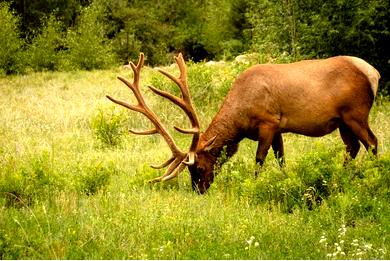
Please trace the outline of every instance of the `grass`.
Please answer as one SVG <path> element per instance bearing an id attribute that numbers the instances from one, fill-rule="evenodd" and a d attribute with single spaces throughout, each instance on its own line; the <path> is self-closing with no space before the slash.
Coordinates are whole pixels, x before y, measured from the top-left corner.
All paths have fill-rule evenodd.
<path id="1" fill-rule="evenodd" d="M 149 163 L 160 163 L 169 156 L 169 150 L 159 137 L 140 137 L 128 134 L 126 128 L 144 129 L 151 125 L 142 116 L 129 112 L 110 103 L 104 96 L 108 94 L 118 98 L 134 101 L 128 89 L 115 78 L 118 74 L 129 75 L 128 71 L 115 69 L 104 71 L 78 72 L 46 72 L 0 78 L 0 259 L 360 259 L 390 259 L 390 229 L 390 170 L 389 135 L 390 103 L 384 98 L 378 99 L 371 113 L 371 125 L 379 141 L 379 158 L 375 159 L 362 150 L 357 158 L 346 167 L 342 166 L 344 148 L 337 133 L 320 138 L 311 138 L 289 134 L 284 135 L 287 167 L 280 169 L 270 153 L 259 177 L 254 179 L 256 143 L 246 140 L 242 142 L 238 153 L 224 165 L 208 193 L 201 197 L 192 191 L 187 171 L 177 179 L 163 184 L 150 185 L 144 181 L 162 174 L 149 167 Z M 234 77 L 245 68 L 231 64 L 210 67 L 203 64 L 190 64 L 189 69 L 189 82 L 204 129 L 218 109 Z M 169 128 L 186 120 L 184 114 L 167 102 L 145 90 L 147 99 Z M 142 78 L 144 85 L 151 84 L 174 92 L 174 86 L 161 75 L 149 68 L 145 68 Z M 179 145 L 185 148 L 190 142 L 183 134 L 174 133 Z"/>

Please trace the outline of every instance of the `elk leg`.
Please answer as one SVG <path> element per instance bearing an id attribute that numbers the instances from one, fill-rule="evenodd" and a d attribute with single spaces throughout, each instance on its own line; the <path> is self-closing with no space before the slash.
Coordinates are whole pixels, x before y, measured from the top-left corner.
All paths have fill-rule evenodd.
<path id="1" fill-rule="evenodd" d="M 284 152 L 283 139 L 281 133 L 276 133 L 274 136 L 272 143 L 272 147 L 274 151 L 275 158 L 276 158 L 280 166 L 283 166 L 284 162 Z"/>
<path id="2" fill-rule="evenodd" d="M 359 140 L 356 136 L 352 131 L 352 130 L 342 123 L 339 127 L 339 131 L 342 139 L 344 143 L 346 146 L 346 151 L 350 156 L 353 160 L 359 152 L 360 146 Z M 344 160 L 344 166 L 348 161 L 348 157 L 349 156 L 345 155 Z"/>
<path id="3" fill-rule="evenodd" d="M 271 146 L 275 133 L 273 129 L 269 127 L 265 126 L 261 127 L 259 127 L 259 134 L 258 141 L 259 141 L 257 150 L 256 155 L 256 163 L 261 166 L 263 165 L 269 149 Z M 255 175 L 257 176 L 258 174 L 258 170 L 256 170 Z"/>
<path id="4" fill-rule="evenodd" d="M 350 119 L 349 121 L 345 121 L 345 123 L 352 131 L 364 145 L 367 151 L 371 151 L 374 155 L 377 155 L 377 146 L 378 144 L 376 136 L 373 133 L 369 127 L 367 121 L 358 120 L 354 119 Z"/>

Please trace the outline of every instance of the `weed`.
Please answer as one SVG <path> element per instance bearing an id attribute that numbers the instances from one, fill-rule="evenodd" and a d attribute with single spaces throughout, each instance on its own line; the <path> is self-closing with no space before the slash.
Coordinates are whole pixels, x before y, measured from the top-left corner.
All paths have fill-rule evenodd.
<path id="1" fill-rule="evenodd" d="M 5 205 L 9 207 L 22 207 L 43 199 L 49 196 L 57 189 L 61 188 L 62 184 L 61 183 L 62 180 L 53 168 L 51 162 L 50 154 L 47 152 L 43 152 L 42 154 L 25 158 L 22 162 L 23 165 L 14 170 L 13 166 L 15 159 L 10 158 L 3 166 L 3 170 L 1 171 L 0 190 L 5 199 Z"/>
<path id="2" fill-rule="evenodd" d="M 347 234 L 348 228 L 343 224 L 338 230 L 336 242 L 330 242 L 329 243 L 325 232 L 321 237 L 319 241 L 320 244 L 327 254 L 325 256 L 329 259 L 382 259 L 385 257 L 386 251 L 385 249 L 379 247 L 375 247 L 371 244 L 367 242 L 363 239 L 351 239 Z"/>
<path id="3" fill-rule="evenodd" d="M 102 142 L 105 146 L 109 146 L 114 147 L 120 145 L 122 139 L 123 129 L 122 124 L 123 126 L 123 114 L 115 114 L 114 109 L 111 109 L 111 111 L 104 111 L 103 109 L 99 109 L 98 112 L 93 115 L 90 121 L 90 127 L 93 131 L 97 139 Z"/>
<path id="4" fill-rule="evenodd" d="M 101 162 L 90 162 L 87 167 L 83 167 L 83 171 L 78 178 L 79 181 L 78 190 L 84 193 L 89 196 L 89 195 L 93 195 L 100 191 L 105 191 L 110 183 L 111 176 L 118 174 L 118 169 L 111 162 L 107 165 Z"/>

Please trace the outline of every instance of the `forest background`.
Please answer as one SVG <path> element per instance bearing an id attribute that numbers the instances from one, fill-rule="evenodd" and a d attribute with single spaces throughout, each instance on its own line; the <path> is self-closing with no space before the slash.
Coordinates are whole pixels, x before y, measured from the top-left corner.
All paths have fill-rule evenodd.
<path id="1" fill-rule="evenodd" d="M 152 66 L 168 64 L 175 53 L 183 52 L 186 58 L 196 62 L 206 60 L 230 60 L 242 53 L 257 53 L 258 62 L 269 62 L 278 57 L 278 61 L 287 62 L 311 58 L 320 58 L 343 54 L 357 56 L 364 59 L 376 67 L 382 73 L 381 92 L 386 95 L 390 88 L 390 66 L 389 61 L 390 31 L 389 27 L 390 3 L 386 0 L 210 0 L 134 0 L 108 0 L 0 0 L 0 6 L 0 74 L 24 74 L 32 71 L 53 70 L 102 69 L 123 64 L 136 59 L 141 51 L 146 54 L 148 64 Z"/>

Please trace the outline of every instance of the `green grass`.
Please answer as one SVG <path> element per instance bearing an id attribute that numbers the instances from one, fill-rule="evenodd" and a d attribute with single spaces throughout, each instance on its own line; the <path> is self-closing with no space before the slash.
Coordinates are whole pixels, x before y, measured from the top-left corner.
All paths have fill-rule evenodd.
<path id="1" fill-rule="evenodd" d="M 105 98 L 106 93 L 118 98 L 134 101 L 130 91 L 115 77 L 119 74 L 128 76 L 130 71 L 116 70 L 84 72 L 47 72 L 0 78 L 0 259 L 360 259 L 390 259 L 390 243 L 390 151 L 390 103 L 385 99 L 379 99 L 372 110 L 370 123 L 379 141 L 379 158 L 375 159 L 362 149 L 358 157 L 346 167 L 342 166 L 344 148 L 337 132 L 322 138 L 311 138 L 289 134 L 284 136 L 286 151 L 286 167 L 281 170 L 270 152 L 260 176 L 254 179 L 256 143 L 246 140 L 242 142 L 238 153 L 224 165 L 208 193 L 201 197 L 192 191 L 187 170 L 178 179 L 162 184 L 149 185 L 146 181 L 162 173 L 149 167 L 149 163 L 159 163 L 169 157 L 169 150 L 159 136 L 141 137 L 128 134 L 127 128 L 141 129 L 150 127 L 150 123 L 141 116 L 116 106 Z M 234 77 L 245 68 L 230 64 L 208 67 L 201 64 L 190 64 L 189 69 L 189 83 L 204 129 L 218 109 Z M 147 91 L 147 83 L 173 92 L 175 87 L 161 75 L 146 67 L 142 78 L 147 100 L 170 129 L 186 120 L 184 114 L 167 102 Z M 179 145 L 184 148 L 191 143 L 185 135 L 174 133 Z"/>

